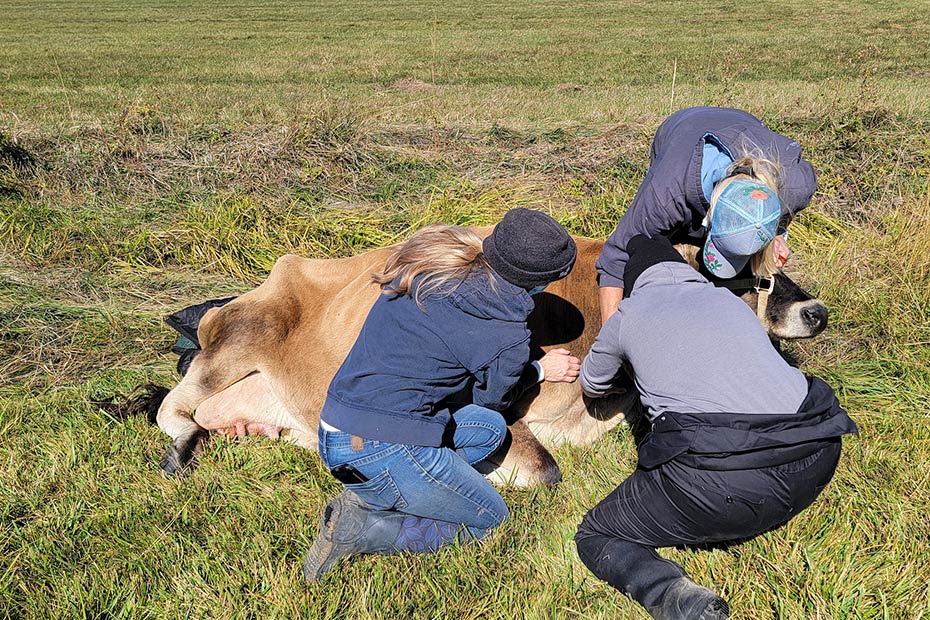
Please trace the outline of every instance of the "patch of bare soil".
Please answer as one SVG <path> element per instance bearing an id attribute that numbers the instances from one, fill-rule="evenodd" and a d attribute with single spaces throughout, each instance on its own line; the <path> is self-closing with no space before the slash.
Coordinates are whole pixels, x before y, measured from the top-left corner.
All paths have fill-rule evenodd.
<path id="1" fill-rule="evenodd" d="M 424 93 L 433 93 L 441 91 L 441 87 L 431 83 L 414 78 L 403 78 L 393 81 L 389 86 L 391 89 L 405 92 Z"/>

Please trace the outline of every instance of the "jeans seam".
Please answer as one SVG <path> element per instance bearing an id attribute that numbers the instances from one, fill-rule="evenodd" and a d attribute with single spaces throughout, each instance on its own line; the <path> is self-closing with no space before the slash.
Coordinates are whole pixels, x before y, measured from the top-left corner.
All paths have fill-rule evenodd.
<path id="1" fill-rule="evenodd" d="M 405 444 L 402 447 L 406 455 L 414 465 L 428 481 L 433 483 L 457 495 L 472 504 L 494 516 L 498 523 L 503 522 L 504 517 L 491 508 L 462 493 L 445 483 L 432 476 L 427 469 L 426 470 Z"/>
<path id="2" fill-rule="evenodd" d="M 381 497 L 382 493 L 376 493 L 371 487 L 371 483 L 376 482 L 384 489 L 389 487 L 392 498 L 392 506 L 384 509 L 387 510 L 401 510 L 407 506 L 407 502 L 397 485 L 389 469 L 385 468 L 377 475 L 362 483 L 350 485 L 343 485 L 349 489 L 358 492 L 357 490 L 370 491 L 375 495 Z"/>
<path id="3" fill-rule="evenodd" d="M 472 421 L 473 422 L 457 423 L 456 426 L 458 428 L 462 428 L 479 427 L 487 430 L 494 431 L 497 435 L 498 428 L 497 426 L 482 422 Z"/>
<path id="4" fill-rule="evenodd" d="M 349 464 L 356 465 L 366 465 L 390 456 L 402 449 L 402 444 L 394 444 L 394 445 L 378 452 L 347 461 Z"/>

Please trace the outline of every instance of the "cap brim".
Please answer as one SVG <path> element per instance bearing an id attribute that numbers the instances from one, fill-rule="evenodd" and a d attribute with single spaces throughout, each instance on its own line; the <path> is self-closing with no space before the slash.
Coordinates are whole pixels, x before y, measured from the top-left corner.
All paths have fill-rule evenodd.
<path id="1" fill-rule="evenodd" d="M 742 271 L 750 260 L 750 256 L 729 256 L 717 249 L 710 234 L 704 246 L 702 253 L 702 259 L 706 268 L 713 276 L 723 279 L 728 279 L 732 278 Z"/>

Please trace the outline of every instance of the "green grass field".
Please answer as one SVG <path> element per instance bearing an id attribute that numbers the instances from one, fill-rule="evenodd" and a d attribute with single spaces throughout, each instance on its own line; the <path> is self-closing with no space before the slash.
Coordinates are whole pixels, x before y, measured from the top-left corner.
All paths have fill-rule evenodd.
<path id="1" fill-rule="evenodd" d="M 190 303 L 245 291 L 262 280 L 278 255 L 342 256 L 395 241 L 428 222 L 490 224 L 515 205 L 547 210 L 576 233 L 603 238 L 612 230 L 645 173 L 650 135 L 669 111 L 697 104 L 743 107 L 803 144 L 821 179 L 813 205 L 791 226 L 792 274 L 830 307 L 829 330 L 812 341 L 788 345 L 802 367 L 831 381 L 862 433 L 846 440 L 840 470 L 819 501 L 786 527 L 724 551 L 668 550 L 697 579 L 728 597 L 736 619 L 930 619 L 930 240 L 930 22 L 923 2 L 771 2 L 463 3 L 455 9 L 431 3 L 56 2 L 1 1 L 0 6 L 0 572 L 0 618 L 455 618 L 646 618 L 639 607 L 586 572 L 570 542 L 581 516 L 634 468 L 636 450 L 623 427 L 589 447 L 557 450 L 565 481 L 556 489 L 504 489 L 514 516 L 487 544 L 421 556 L 361 558 L 316 586 L 304 585 L 299 563 L 314 538 L 321 509 L 340 489 L 311 452 L 266 440 L 214 441 L 189 479 L 164 481 L 156 468 L 168 438 L 141 419 L 117 420 L 90 403 L 147 381 L 176 382 L 165 315 Z"/>

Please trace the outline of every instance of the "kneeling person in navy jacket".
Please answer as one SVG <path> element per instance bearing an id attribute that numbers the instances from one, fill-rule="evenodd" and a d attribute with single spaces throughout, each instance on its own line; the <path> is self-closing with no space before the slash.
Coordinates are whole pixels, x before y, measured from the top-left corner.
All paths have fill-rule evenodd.
<path id="1" fill-rule="evenodd" d="M 840 406 L 832 389 L 817 377 L 807 377 L 780 357 L 749 306 L 727 290 L 716 288 L 682 259 L 666 238 L 639 235 L 629 242 L 630 257 L 624 276 L 624 301 L 603 327 L 582 365 L 580 378 L 584 393 L 594 398 L 608 394 L 621 367 L 628 363 L 652 428 L 638 449 L 638 468 L 609 495 L 585 515 L 575 537 L 580 558 L 594 574 L 640 603 L 658 620 L 711 620 L 729 618 L 728 604 L 714 592 L 693 582 L 679 565 L 659 556 L 655 548 L 729 541 L 751 537 L 780 526 L 810 505 L 832 478 L 839 459 L 842 435 L 857 432 L 856 426 Z"/>
<path id="2" fill-rule="evenodd" d="M 330 384 L 320 420 L 319 450 L 324 464 L 346 489 L 324 509 L 318 537 L 304 559 L 304 574 L 308 581 L 318 581 L 342 559 L 354 555 L 433 551 L 450 543 L 481 540 L 508 518 L 509 509 L 496 489 L 473 466 L 484 462 L 503 445 L 508 431 L 502 412 L 540 381 L 574 382 L 581 363 L 566 349 L 552 349 L 531 363 L 530 332 L 526 322 L 535 305 L 532 297 L 570 272 L 578 255 L 575 242 L 559 223 L 544 213 L 521 208 L 509 211 L 484 241 L 473 230 L 438 224 L 423 229 L 395 248 L 382 273 L 372 275 L 385 291 L 373 305 L 353 347 Z"/>

